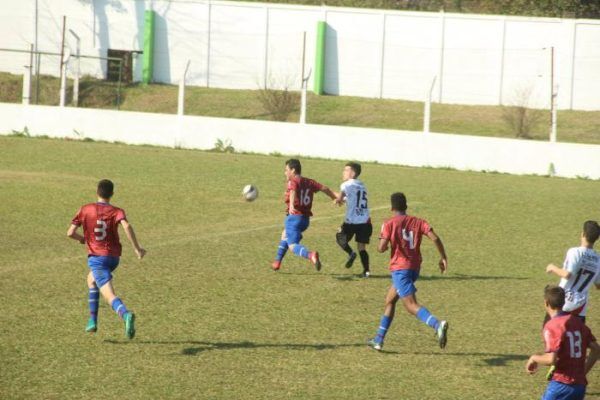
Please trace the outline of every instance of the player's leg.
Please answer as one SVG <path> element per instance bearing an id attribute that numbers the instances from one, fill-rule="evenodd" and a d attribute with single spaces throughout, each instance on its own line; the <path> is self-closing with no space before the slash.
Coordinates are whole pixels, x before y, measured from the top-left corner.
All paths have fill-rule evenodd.
<path id="1" fill-rule="evenodd" d="M 309 250 L 304 246 L 300 242 L 302 238 L 302 233 L 309 227 L 310 221 L 309 217 L 298 215 L 290 215 L 288 219 L 288 224 L 286 224 L 286 232 L 289 248 L 296 255 L 308 259 L 314 264 L 317 271 L 320 271 L 321 265 L 318 252 Z"/>
<path id="2" fill-rule="evenodd" d="M 370 274 L 369 255 L 366 249 L 367 244 L 370 242 L 370 238 L 372 234 L 372 225 L 369 223 L 365 224 L 361 224 L 356 234 L 357 248 L 358 248 L 362 266 L 363 266 L 363 277 L 368 277 Z"/>
<path id="3" fill-rule="evenodd" d="M 131 339 L 135 334 L 135 328 L 134 324 L 135 320 L 135 315 L 129 311 L 123 302 L 115 293 L 112 282 L 112 273 L 117 267 L 119 263 L 119 257 L 97 257 L 100 259 L 101 267 L 97 268 L 92 268 L 92 272 L 96 283 L 99 288 L 102 295 L 111 307 L 125 323 L 125 332 L 127 337 Z"/>
<path id="4" fill-rule="evenodd" d="M 99 305 L 99 290 L 96 284 L 91 271 L 89 271 L 87 276 L 88 296 L 88 302 L 90 314 L 86 327 L 86 332 L 95 333 L 97 330 L 97 317 Z"/>
<path id="5" fill-rule="evenodd" d="M 398 287 L 400 287 L 398 293 L 406 310 L 411 314 L 416 316 L 419 320 L 435 330 L 440 347 L 444 348 L 447 341 L 447 335 L 448 325 L 447 321 L 440 320 L 433 315 L 431 313 L 426 307 L 422 306 L 417 302 L 416 293 L 417 290 L 414 283 L 418 278 L 419 271 L 409 270 L 402 271 L 398 271 Z"/>
<path id="6" fill-rule="evenodd" d="M 282 232 L 280 241 L 275 259 L 272 264 L 272 269 L 275 271 L 279 270 L 281 266 L 281 263 L 289 247 L 286 235 L 286 232 L 285 227 Z"/>
<path id="7" fill-rule="evenodd" d="M 353 263 L 356 258 L 356 254 L 350 246 L 349 242 L 352 238 L 353 234 L 348 230 L 348 224 L 345 223 L 341 225 L 336 234 L 336 242 L 342 249 L 344 251 L 348 254 L 348 258 L 344 267 L 348 268 L 352 267 Z"/>
<path id="8" fill-rule="evenodd" d="M 381 318 L 380 324 L 375 337 L 368 342 L 369 346 L 376 350 L 381 350 L 388 330 L 393 320 L 395 313 L 395 308 L 399 297 L 395 288 L 393 284 L 388 290 L 387 295 L 386 293 L 384 312 Z"/>

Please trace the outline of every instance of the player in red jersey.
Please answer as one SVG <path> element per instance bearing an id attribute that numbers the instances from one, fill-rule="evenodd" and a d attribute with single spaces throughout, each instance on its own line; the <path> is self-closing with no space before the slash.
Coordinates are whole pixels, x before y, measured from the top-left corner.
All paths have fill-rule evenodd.
<path id="1" fill-rule="evenodd" d="M 286 212 L 286 216 L 280 242 L 275 260 L 272 264 L 272 268 L 276 271 L 280 269 L 281 262 L 288 249 L 291 249 L 294 254 L 310 260 L 315 266 L 318 272 L 321 268 L 321 264 L 318 252 L 311 252 L 299 243 L 302 238 L 302 233 L 308 228 L 310 220 L 314 193 L 321 191 L 329 196 L 332 200 L 336 200 L 336 195 L 327 187 L 314 180 L 307 178 L 301 177 L 301 164 L 299 160 L 295 159 L 288 159 L 285 164 L 285 168 L 284 172 L 287 180 L 287 186 L 285 194 Z"/>
<path id="2" fill-rule="evenodd" d="M 576 400 L 584 398 L 587 382 L 586 375 L 592 368 L 600 355 L 600 347 L 590 330 L 581 319 L 571 313 L 563 312 L 562 308 L 565 303 L 565 290 L 559 286 L 547 285 L 544 292 L 544 307 L 551 318 L 544 326 L 543 334 L 545 343 L 545 354 L 533 354 L 526 363 L 526 371 L 533 375 L 538 369 L 538 364 L 555 366 L 548 385 L 542 399 L 547 400 L 555 399 Z"/>
<path id="3" fill-rule="evenodd" d="M 392 284 L 386 296 L 384 313 L 376 336 L 368 342 L 369 346 L 376 350 L 382 350 L 384 339 L 394 317 L 396 304 L 399 298 L 408 312 L 435 330 L 440 347 L 444 348 L 447 341 L 448 324 L 445 320 L 440 321 L 424 307 L 418 304 L 415 294 L 417 290 L 414 284 L 419 276 L 422 259 L 420 247 L 422 237 L 426 236 L 433 241 L 440 255 L 439 268 L 443 274 L 447 269 L 448 264 L 444 246 L 441 240 L 425 220 L 406 214 L 407 202 L 404 193 L 393 193 L 391 197 L 391 209 L 395 216 L 383 223 L 378 250 L 381 254 L 391 247 L 391 254 L 390 269 L 392 277 Z"/>
<path id="4" fill-rule="evenodd" d="M 118 226 L 121 225 L 134 248 L 135 253 L 139 259 L 143 258 L 146 252 L 139 244 L 132 226 L 128 223 L 124 210 L 110 204 L 110 200 L 113 195 L 114 184 L 109 180 L 101 180 L 98 184 L 97 190 L 98 202 L 83 205 L 73 219 L 67 233 L 69 237 L 87 246 L 89 272 L 87 278 L 89 297 L 90 317 L 86 328 L 86 332 L 96 332 L 99 295 L 99 291 L 119 316 L 125 323 L 126 336 L 131 339 L 135 336 L 135 316 L 133 312 L 128 311 L 120 298 L 116 296 L 112 283 L 112 272 L 117 268 L 121 254 L 121 245 L 119 239 Z M 79 226 L 83 227 L 83 235 L 77 233 Z"/>

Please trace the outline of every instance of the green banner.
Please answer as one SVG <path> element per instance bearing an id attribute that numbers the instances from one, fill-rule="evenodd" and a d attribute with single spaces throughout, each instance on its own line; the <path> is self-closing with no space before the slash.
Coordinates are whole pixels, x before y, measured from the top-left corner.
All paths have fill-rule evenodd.
<path id="1" fill-rule="evenodd" d="M 144 43 L 143 54 L 142 77 L 142 81 L 145 85 L 153 81 L 153 76 L 154 43 L 155 19 L 155 14 L 153 10 L 145 10 L 144 29 Z"/>
<path id="2" fill-rule="evenodd" d="M 327 24 L 323 21 L 319 21 L 317 24 L 317 38 L 316 47 L 315 62 L 314 85 L 314 93 L 320 95 L 324 93 L 325 69 L 325 48 L 326 32 Z"/>

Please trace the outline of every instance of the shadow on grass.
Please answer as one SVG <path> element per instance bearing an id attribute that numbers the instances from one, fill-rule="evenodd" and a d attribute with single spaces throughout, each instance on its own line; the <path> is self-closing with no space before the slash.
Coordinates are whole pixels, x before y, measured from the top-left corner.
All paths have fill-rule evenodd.
<path id="1" fill-rule="evenodd" d="M 223 350 L 248 349 L 273 348 L 278 348 L 290 350 L 314 350 L 318 351 L 352 347 L 363 347 L 365 343 L 343 344 L 328 344 L 324 343 L 312 344 L 297 344 L 285 343 L 281 344 L 271 343 L 257 343 L 249 341 L 233 342 L 220 342 L 198 341 L 193 340 L 185 341 L 124 341 L 106 339 L 106 343 L 122 345 L 123 344 L 138 344 L 161 345 L 194 345 L 191 347 L 187 347 L 181 350 L 181 354 L 193 356 L 206 351 Z"/>
<path id="2" fill-rule="evenodd" d="M 484 280 L 524 280 L 528 278 L 522 277 L 500 276 L 494 276 L 492 275 L 488 276 L 476 275 L 458 274 L 454 273 L 449 275 L 434 275 L 426 276 L 420 275 L 418 281 L 452 280 L 455 281 Z M 358 275 L 329 274 L 335 279 L 342 281 L 364 280 L 365 279 Z M 389 273 L 384 275 L 372 275 L 367 279 L 390 279 Z"/>
<path id="3" fill-rule="evenodd" d="M 442 351 L 443 352 L 429 352 L 431 353 L 420 352 L 408 353 L 415 355 L 421 355 L 450 356 L 463 357 L 467 356 L 482 357 L 482 361 L 488 366 L 506 366 L 508 361 L 524 361 L 528 359 L 529 355 L 517 354 L 502 354 L 492 353 L 458 352 L 455 353 Z M 401 352 L 384 350 L 382 353 L 391 355 L 406 354 Z"/>

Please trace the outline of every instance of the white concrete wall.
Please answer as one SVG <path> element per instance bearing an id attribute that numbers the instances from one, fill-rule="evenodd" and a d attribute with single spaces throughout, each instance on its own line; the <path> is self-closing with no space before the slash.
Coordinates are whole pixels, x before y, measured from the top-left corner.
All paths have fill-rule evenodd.
<path id="1" fill-rule="evenodd" d="M 177 84 L 187 61 L 191 60 L 189 84 L 215 87 L 253 89 L 266 85 L 272 87 L 299 87 L 302 55 L 302 33 L 307 32 L 306 70 L 314 66 L 316 21 L 321 20 L 328 22 L 325 91 L 331 94 L 404 99 L 422 101 L 433 77 L 437 76 L 433 100 L 449 103 L 470 104 L 514 104 L 526 101 L 524 93 L 529 93 L 528 105 L 547 109 L 550 98 L 550 48 L 555 47 L 555 82 L 559 87 L 558 106 L 563 109 L 600 110 L 600 21 L 392 11 L 199 0 L 38 0 L 38 49 L 59 53 L 63 15 L 67 15 L 67 26 L 82 36 L 82 54 L 105 56 L 107 49 L 142 50 L 144 11 L 151 8 L 156 10 L 155 81 Z M 0 8 L 0 48 L 27 49 L 35 40 L 35 0 L 22 0 Z M 0 51 L 0 70 L 21 73 L 29 57 Z M 85 73 L 102 77 L 105 67 L 101 62 L 85 60 L 82 66 Z M 42 72 L 58 75 L 58 57 L 43 56 Z M 141 78 L 141 56 L 135 64 L 134 78 Z M 74 49 L 74 40 L 67 34 L 67 44 Z"/>
<path id="2" fill-rule="evenodd" d="M 218 139 L 231 141 L 236 150 L 268 154 L 274 152 L 347 160 L 351 159 L 412 166 L 450 167 L 462 170 L 495 171 L 516 174 L 532 174 L 547 175 L 552 164 L 557 177 L 587 177 L 600 180 L 600 146 L 493 138 L 471 136 L 345 127 L 217 118 L 103 110 L 34 106 L 0 103 L 0 133 L 7 134 L 27 128 L 31 135 L 114 141 L 129 143 L 201 149 L 212 149 Z"/>

